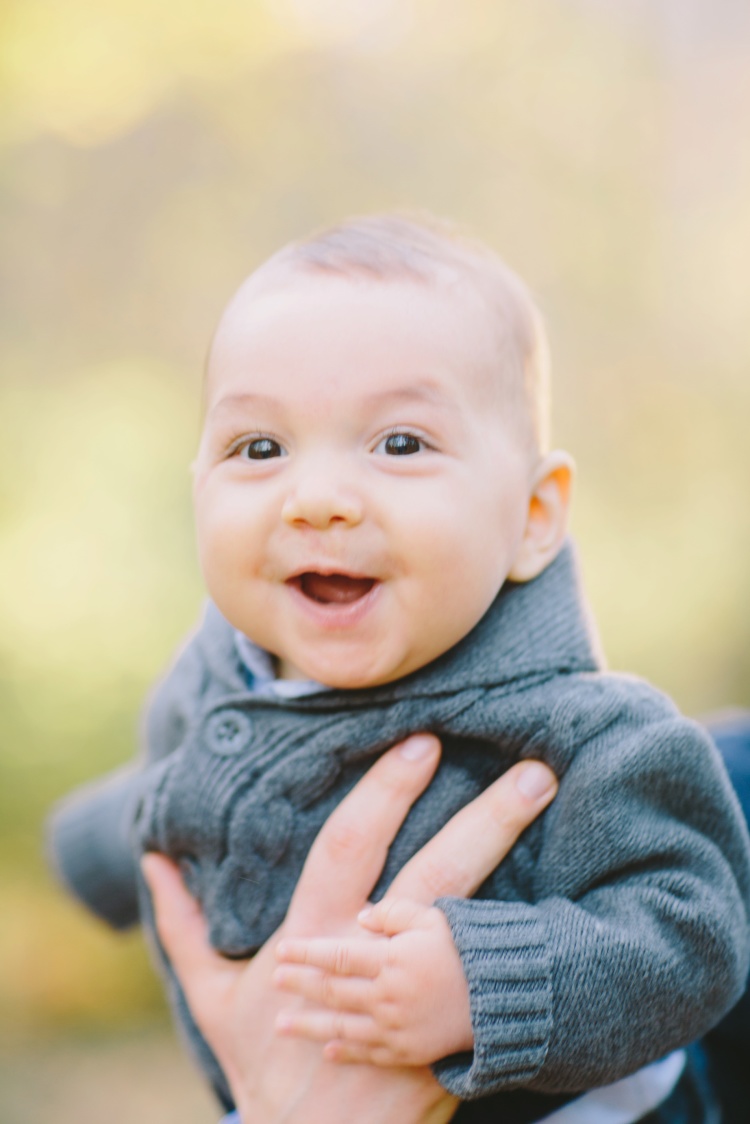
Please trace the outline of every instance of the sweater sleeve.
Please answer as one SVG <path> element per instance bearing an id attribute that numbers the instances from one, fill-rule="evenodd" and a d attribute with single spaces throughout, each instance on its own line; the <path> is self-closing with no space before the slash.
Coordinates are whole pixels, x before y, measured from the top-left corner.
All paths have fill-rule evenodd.
<path id="1" fill-rule="evenodd" d="M 613 1082 L 705 1033 L 742 994 L 749 963 L 750 844 L 744 820 L 716 750 L 698 726 L 679 716 L 669 702 L 642 684 L 627 681 L 615 693 L 620 702 L 580 710 L 569 695 L 549 724 L 551 753 L 534 746 L 528 756 L 545 756 L 562 776 L 565 748 L 571 755 L 555 802 L 528 834 L 538 840 L 528 901 L 440 900 L 468 980 L 475 1041 L 473 1054 L 444 1059 L 434 1068 L 443 1086 L 464 1100 L 520 1085 L 546 1092 L 575 1092 Z M 582 733 L 582 745 L 564 745 Z"/>
<path id="2" fill-rule="evenodd" d="M 141 775 L 134 769 L 125 769 L 75 792 L 55 808 L 47 824 L 47 848 L 52 866 L 67 889 L 95 914 L 118 930 L 128 928 L 138 921 L 138 903 L 135 863 L 130 843 L 130 828 L 139 797 Z"/>

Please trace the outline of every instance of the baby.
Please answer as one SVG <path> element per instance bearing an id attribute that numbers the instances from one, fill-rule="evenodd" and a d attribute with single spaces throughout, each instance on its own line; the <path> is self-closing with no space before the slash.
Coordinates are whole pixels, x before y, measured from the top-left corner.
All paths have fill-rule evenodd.
<path id="1" fill-rule="evenodd" d="M 461 1119 L 542 1120 L 567 1099 L 642 1070 L 623 1098 L 625 1124 L 650 1112 L 675 1087 L 684 1057 L 675 1051 L 707 1030 L 740 995 L 747 974 L 750 858 L 744 824 L 721 764 L 705 734 L 641 680 L 603 673 L 566 532 L 572 472 L 569 455 L 548 450 L 547 350 L 540 318 L 524 286 L 492 252 L 431 221 L 378 216 L 348 222 L 280 251 L 242 285 L 223 315 L 211 347 L 205 386 L 205 421 L 194 473 L 199 554 L 212 605 L 151 703 L 146 763 L 64 805 L 53 821 L 52 846 L 61 875 L 89 906 L 117 926 L 140 920 L 153 932 L 152 906 L 142 883 L 136 900 L 136 858 L 155 849 L 179 860 L 187 886 L 202 903 L 214 945 L 228 956 L 251 956 L 281 923 L 309 846 L 333 807 L 386 747 L 414 732 L 431 731 L 443 744 L 441 769 L 397 836 L 372 900 L 381 898 L 397 870 L 456 812 L 521 756 L 545 759 L 562 780 L 557 799 L 471 901 L 443 898 L 431 909 L 400 901 L 371 909 L 361 939 L 281 943 L 277 983 L 310 1001 L 283 1014 L 278 1030 L 322 1040 L 331 1060 L 432 1066 L 444 1087 L 465 1101 Z M 194 1024 L 170 965 L 161 953 L 177 1013 L 224 1105 L 232 1105 L 224 1077 Z"/>

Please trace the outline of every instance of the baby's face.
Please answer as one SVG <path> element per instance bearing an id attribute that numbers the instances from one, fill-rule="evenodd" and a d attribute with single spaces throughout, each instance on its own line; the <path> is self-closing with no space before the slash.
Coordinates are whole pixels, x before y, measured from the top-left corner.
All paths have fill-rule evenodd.
<path id="1" fill-rule="evenodd" d="M 207 389 L 207 414 L 195 470 L 195 502 L 200 560 L 210 594 L 226 619 L 277 658 L 283 677 L 315 679 L 331 687 L 354 688 L 390 682 L 428 663 L 464 637 L 486 612 L 512 568 L 526 525 L 535 462 L 507 410 L 492 359 L 497 347 L 489 318 L 476 295 L 424 283 L 368 281 L 294 275 L 284 283 L 234 302 L 222 323 L 213 346 Z"/>

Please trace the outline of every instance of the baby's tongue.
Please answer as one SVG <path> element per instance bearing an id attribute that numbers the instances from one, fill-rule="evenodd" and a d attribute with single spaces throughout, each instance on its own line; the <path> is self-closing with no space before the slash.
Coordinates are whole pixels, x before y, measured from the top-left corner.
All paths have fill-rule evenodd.
<path id="1" fill-rule="evenodd" d="M 364 578 L 355 578 L 340 574 L 325 575 L 312 572 L 302 574 L 301 587 L 305 595 L 320 602 L 329 603 L 346 603 L 355 601 L 367 594 L 374 584 L 374 579 Z"/>

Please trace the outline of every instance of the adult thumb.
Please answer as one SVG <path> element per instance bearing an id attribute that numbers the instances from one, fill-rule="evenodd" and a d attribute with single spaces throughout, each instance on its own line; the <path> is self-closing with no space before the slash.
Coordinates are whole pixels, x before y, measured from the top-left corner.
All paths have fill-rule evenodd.
<path id="1" fill-rule="evenodd" d="M 209 944 L 207 924 L 199 905 L 186 889 L 177 866 L 163 855 L 148 852 L 141 860 L 141 869 L 152 896 L 157 930 L 161 942 L 188 995 L 199 986 L 206 973 L 215 972 L 219 965 L 226 966 L 227 962 L 214 951 Z"/>

